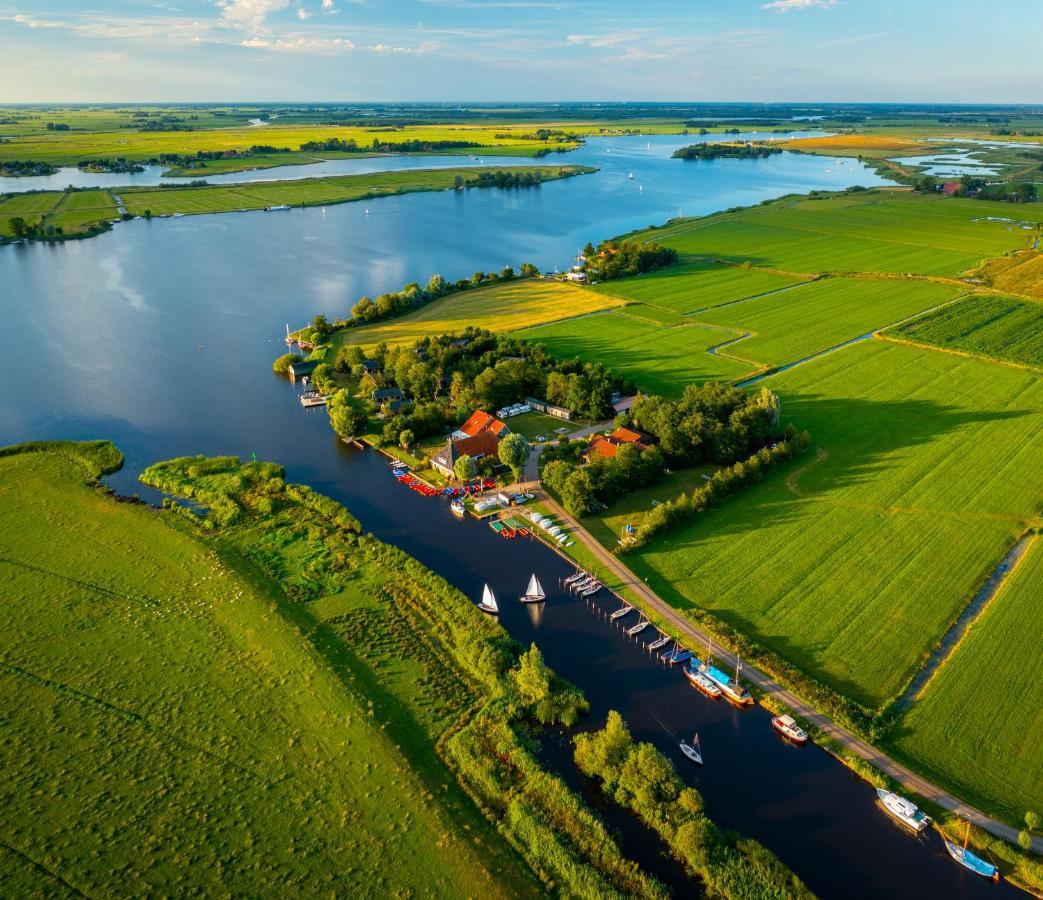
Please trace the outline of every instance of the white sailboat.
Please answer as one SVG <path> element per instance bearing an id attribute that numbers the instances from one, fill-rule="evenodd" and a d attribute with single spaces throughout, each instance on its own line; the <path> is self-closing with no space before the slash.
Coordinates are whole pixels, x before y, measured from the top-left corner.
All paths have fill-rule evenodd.
<path id="1" fill-rule="evenodd" d="M 546 597 L 545 593 L 535 573 L 533 573 L 528 584 L 525 594 L 519 598 L 523 603 L 537 603 L 545 601 Z"/>
<path id="2" fill-rule="evenodd" d="M 690 760 L 698 765 L 703 766 L 703 761 L 698 734 L 696 733 L 693 739 L 693 743 L 690 745 L 683 741 L 680 744 L 680 748 L 683 754 Z"/>
<path id="3" fill-rule="evenodd" d="M 482 599 L 477 608 L 494 615 L 498 614 L 498 605 L 494 595 L 488 584 L 484 584 Z"/>

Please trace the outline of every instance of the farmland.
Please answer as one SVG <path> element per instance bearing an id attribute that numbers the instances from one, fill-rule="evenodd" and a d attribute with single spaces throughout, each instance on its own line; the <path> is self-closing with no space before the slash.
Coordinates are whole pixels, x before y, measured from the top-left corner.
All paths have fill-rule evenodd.
<path id="1" fill-rule="evenodd" d="M 693 324 L 676 325 L 664 324 L 631 315 L 628 306 L 622 310 L 575 318 L 525 330 L 520 336 L 545 345 L 552 354 L 564 358 L 576 356 L 586 360 L 598 360 L 611 370 L 634 380 L 642 390 L 670 396 L 678 396 L 686 384 L 712 380 L 731 380 L 750 373 L 756 366 L 709 353 L 708 348 L 737 336 L 734 331 Z M 588 290 L 588 296 L 600 296 Z M 607 301 L 610 295 L 601 295 Z"/>
<path id="2" fill-rule="evenodd" d="M 216 186 L 137 189 L 120 192 L 127 211 L 133 215 L 142 215 L 148 210 L 153 216 L 180 213 L 187 215 L 248 210 L 282 205 L 307 206 L 339 203 L 409 192 L 453 189 L 457 176 L 469 180 L 484 172 L 497 172 L 497 167 L 468 169 L 418 170 L 271 182 L 255 182 L 229 186 Z M 546 181 L 584 171 L 582 167 L 564 166 L 549 166 L 536 169 Z"/>
<path id="3" fill-rule="evenodd" d="M 284 594 L 234 550 L 206 544 L 144 507 L 119 504 L 84 485 L 82 470 L 66 454 L 36 453 L 0 458 L 0 532 L 4 547 L 2 843 L 35 862 L 42 892 L 73 890 L 87 894 L 167 892 L 262 893 L 277 881 L 286 891 L 314 896 L 362 879 L 390 891 L 425 883 L 449 894 L 530 891 L 533 882 L 519 862 L 455 787 L 432 803 L 429 785 L 453 781 L 427 750 L 418 769 L 376 718 L 371 703 L 300 632 L 304 622 Z M 385 864 L 390 846 L 399 861 L 390 869 Z M 481 859 L 472 838 L 480 836 Z"/>
<path id="4" fill-rule="evenodd" d="M 1043 300 L 1043 254 L 1037 250 L 1028 250 L 991 260 L 977 273 L 989 284 L 996 289 Z"/>
<path id="5" fill-rule="evenodd" d="M 811 432 L 819 453 L 654 542 L 630 558 L 632 567 L 676 607 L 704 607 L 846 695 L 871 706 L 881 706 L 905 685 L 923 658 L 1028 522 L 1038 516 L 1043 480 L 1035 449 L 1043 438 L 1043 384 L 1031 374 L 958 357 L 877 341 L 859 343 L 763 382 L 781 396 L 784 418 Z"/>
<path id="6" fill-rule="evenodd" d="M 1009 204 L 925 196 L 899 191 L 852 192 L 828 198 L 785 198 L 763 206 L 680 222 L 634 236 L 657 241 L 677 250 L 684 261 L 694 255 L 796 273 L 853 272 L 911 273 L 953 277 L 979 264 L 983 259 L 1031 245 L 1032 234 L 1012 221 L 986 221 L 986 217 L 1007 217 Z M 1029 223 L 1043 222 L 1043 210 L 1031 205 L 1021 208 L 1021 214 Z"/>
<path id="7" fill-rule="evenodd" d="M 952 300 L 963 291 L 959 287 L 922 281 L 827 278 L 777 294 L 768 295 L 697 313 L 693 318 L 697 321 L 748 332 L 751 336 L 727 348 L 727 353 L 773 366 L 797 360 L 872 331 L 880 327 Z"/>
<path id="8" fill-rule="evenodd" d="M 495 331 L 512 331 L 621 305 L 616 298 L 603 296 L 554 280 L 542 279 L 519 279 L 508 283 L 459 292 L 431 303 L 412 313 L 370 326 L 343 329 L 332 336 L 333 351 L 346 344 L 359 344 L 371 347 L 383 342 L 390 346 L 407 343 L 423 336 L 463 330 L 468 325 Z"/>
<path id="9" fill-rule="evenodd" d="M 1019 820 L 1025 811 L 1043 809 L 1043 781 L 1038 777 L 1043 765 L 1043 719 L 1035 713 L 1043 704 L 1043 655 L 1039 651 L 1040 586 L 1043 582 L 1043 542 L 1038 536 L 1012 575 L 900 723 L 890 747 L 912 761 L 930 777 L 983 808 L 995 810 L 1009 820 Z"/>
<path id="10" fill-rule="evenodd" d="M 1004 360 L 1043 369 L 1043 302 L 987 294 L 976 294 L 887 332 L 898 338 L 981 356 Z"/>
<path id="11" fill-rule="evenodd" d="M 21 217 L 30 225 L 40 224 L 47 226 L 61 227 L 66 235 L 76 236 L 118 218 L 118 210 L 110 192 L 103 190 L 89 191 L 49 192 L 9 195 L 0 198 L 0 235 L 11 236 L 10 218 Z"/>

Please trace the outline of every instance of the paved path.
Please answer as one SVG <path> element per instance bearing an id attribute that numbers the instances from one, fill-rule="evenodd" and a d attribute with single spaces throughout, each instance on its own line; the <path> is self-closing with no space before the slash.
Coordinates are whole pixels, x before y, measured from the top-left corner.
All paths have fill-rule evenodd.
<path id="1" fill-rule="evenodd" d="M 929 800 L 946 810 L 956 813 L 991 834 L 1016 844 L 1018 835 L 1017 829 L 994 819 L 954 797 L 840 726 L 756 668 L 744 663 L 743 672 L 746 680 L 790 709 L 844 748 L 888 775 L 896 784 Z M 538 477 L 538 460 L 542 447 L 535 447 L 525 467 L 526 489 L 548 506 L 573 530 L 575 538 L 583 543 L 602 566 L 635 594 L 646 609 L 653 611 L 691 641 L 693 647 L 705 646 L 711 638 L 655 593 L 624 564 L 593 537 L 580 523 L 542 489 Z M 725 651 L 717 644 L 714 654 L 730 668 L 736 664 L 735 656 Z M 1043 855 L 1043 837 L 1033 837 L 1032 849 Z M 590 433 L 607 427 L 603 423 L 583 431 Z"/>

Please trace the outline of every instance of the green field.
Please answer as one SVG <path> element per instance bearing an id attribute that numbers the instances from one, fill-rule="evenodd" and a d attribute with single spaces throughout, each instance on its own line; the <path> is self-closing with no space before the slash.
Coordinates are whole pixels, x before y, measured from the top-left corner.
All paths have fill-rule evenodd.
<path id="1" fill-rule="evenodd" d="M 1009 361 L 1028 366 L 1043 367 L 1043 302 L 985 294 L 975 294 L 945 308 L 894 329 L 887 333 L 893 336 L 952 350 Z"/>
<path id="2" fill-rule="evenodd" d="M 443 896 L 512 896 L 537 889 L 520 860 L 461 793 L 427 742 L 434 718 L 411 724 L 413 746 L 403 747 L 393 703 L 354 676 L 352 654 L 329 659 L 306 613 L 228 544 L 201 542 L 174 518 L 113 500 L 84 485 L 84 473 L 64 455 L 36 453 L 0 458 L 0 572 L 4 601 L 0 609 L 0 719 L 3 723 L 0 844 L 0 869 L 15 875 L 14 895 L 266 894 L 276 885 L 287 897 L 343 894 L 362 882 L 383 895 L 414 893 L 418 887 Z M 337 597 L 340 610 L 361 610 L 374 603 L 375 573 Z"/>
<path id="3" fill-rule="evenodd" d="M 451 190 L 458 175 L 466 179 L 475 178 L 480 172 L 498 172 L 497 166 L 465 169 L 418 170 L 269 182 L 253 182 L 236 185 L 214 185 L 199 187 L 149 188 L 119 191 L 128 212 L 134 215 L 144 215 L 147 210 L 154 216 L 181 214 L 198 214 L 260 209 L 287 204 L 293 206 L 310 206 L 339 203 L 409 192 Z M 548 181 L 578 171 L 581 167 L 567 166 L 534 167 Z"/>
<path id="4" fill-rule="evenodd" d="M 642 391 L 678 396 L 686 385 L 693 382 L 732 380 L 749 373 L 755 366 L 707 353 L 708 348 L 737 336 L 736 331 L 691 324 L 677 326 L 665 325 L 629 314 L 629 308 L 615 312 L 606 312 L 527 329 L 520 336 L 545 345 L 551 353 L 561 358 L 578 357 L 602 362 L 613 371 L 634 380 Z M 585 292 L 590 296 L 600 296 L 591 291 Z M 610 295 L 599 295 L 608 300 Z"/>
<path id="5" fill-rule="evenodd" d="M 875 707 L 897 694 L 1029 520 L 1039 516 L 1043 482 L 1038 450 L 1043 440 L 1043 382 L 1031 374 L 978 361 L 880 341 L 867 340 L 762 382 L 780 395 L 784 419 L 810 431 L 818 452 L 628 556 L 632 567 L 678 608 L 704 607 L 842 693 Z"/>
<path id="6" fill-rule="evenodd" d="M 1010 204 L 926 196 L 900 191 L 871 191 L 824 199 L 784 198 L 767 205 L 682 222 L 636 235 L 676 248 L 684 260 L 695 255 L 798 273 L 888 272 L 954 276 L 977 265 L 984 259 L 1029 246 L 1033 236 L 1014 222 L 985 221 L 986 217 L 1009 217 Z M 1030 222 L 1043 222 L 1043 204 L 1018 206 L 1018 216 Z"/>
<path id="7" fill-rule="evenodd" d="M 384 341 L 390 346 L 408 343 L 426 335 L 435 335 L 448 332 L 460 332 L 470 325 L 495 331 L 514 331 L 545 322 L 551 322 L 619 305 L 621 301 L 611 297 L 602 296 L 553 279 L 524 279 L 455 293 L 431 303 L 412 313 L 369 326 L 344 329 L 331 337 L 333 351 L 346 344 L 359 344 L 372 347 Z"/>
<path id="8" fill-rule="evenodd" d="M 21 217 L 30 225 L 43 224 L 62 228 L 67 235 L 76 235 L 118 218 L 118 210 L 110 193 L 104 190 L 49 192 L 9 195 L 0 198 L 0 235 L 11 236 L 10 218 Z"/>
<path id="9" fill-rule="evenodd" d="M 695 259 L 637 277 L 607 282 L 593 286 L 593 290 L 678 313 L 690 313 L 782 289 L 798 283 L 798 279 L 756 269 L 726 265 L 710 260 Z"/>
<path id="10" fill-rule="evenodd" d="M 1037 538 L 1008 580 L 902 720 L 891 743 L 894 749 L 937 782 L 950 787 L 962 797 L 1013 821 L 1020 820 L 1025 811 L 1043 809 L 1043 718 L 1037 713 L 1043 704 L 1043 655 L 1040 651 L 1040 593 L 1043 582 L 1043 540 Z"/>
<path id="11" fill-rule="evenodd" d="M 550 441 L 556 441 L 560 436 L 558 429 L 564 429 L 565 433 L 570 434 L 578 430 L 579 426 L 572 422 L 567 421 L 548 415 L 532 412 L 510 418 L 509 423 L 511 431 L 521 434 L 530 440 L 534 439 L 538 434 Z"/>
<path id="12" fill-rule="evenodd" d="M 694 320 L 747 332 L 752 336 L 727 348 L 727 354 L 774 366 L 798 360 L 928 309 L 951 301 L 963 291 L 957 286 L 910 280 L 827 278 L 782 292 L 763 296 L 694 314 Z"/>

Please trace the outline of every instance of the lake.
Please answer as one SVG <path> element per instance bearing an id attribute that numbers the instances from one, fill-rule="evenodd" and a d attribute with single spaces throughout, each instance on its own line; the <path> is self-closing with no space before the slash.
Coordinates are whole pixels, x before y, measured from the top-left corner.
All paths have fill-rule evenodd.
<path id="1" fill-rule="evenodd" d="M 669 154 L 696 137 L 593 138 L 580 151 L 548 160 L 597 165 L 600 172 L 524 190 L 481 190 L 403 195 L 358 203 L 277 213 L 239 213 L 123 223 L 90 240 L 0 247 L 0 289 L 6 325 L 13 330 L 0 391 L 0 444 L 43 438 L 108 438 L 127 453 L 127 466 L 109 481 L 121 492 L 147 494 L 135 481 L 144 465 L 186 453 L 251 455 L 285 463 L 289 477 L 343 501 L 370 531 L 413 554 L 472 597 L 488 579 L 505 599 L 518 591 L 534 570 L 548 587 L 570 569 L 559 557 L 536 543 L 503 541 L 479 523 L 454 521 L 445 505 L 398 487 L 377 454 L 349 450 L 331 433 L 324 410 L 302 410 L 294 387 L 271 373 L 270 362 L 283 351 L 284 324 L 301 325 L 317 312 L 340 318 L 360 294 L 376 295 L 439 272 L 452 279 L 529 260 L 546 269 L 568 266 L 579 246 L 679 215 L 696 215 L 808 190 L 884 183 L 861 165 L 786 153 L 759 160 L 678 161 Z M 763 709 L 739 712 L 696 696 L 676 671 L 666 671 L 584 604 L 554 591 L 544 611 L 504 602 L 503 624 L 521 641 L 537 640 L 551 665 L 586 691 L 594 709 L 587 726 L 599 725 L 611 707 L 621 710 L 638 738 L 653 740 L 678 763 L 677 739 L 699 729 L 708 763 L 703 773 L 680 769 L 706 796 L 708 812 L 718 823 L 762 840 L 824 897 L 921 896 L 994 897 L 1014 890 L 980 883 L 948 861 L 935 835 L 922 844 L 893 825 L 875 806 L 872 791 L 816 747 L 797 752 L 775 739 Z M 626 845 L 650 865 L 659 845 L 641 829 Z M 548 757 L 567 767 L 567 748 L 548 746 Z"/>

